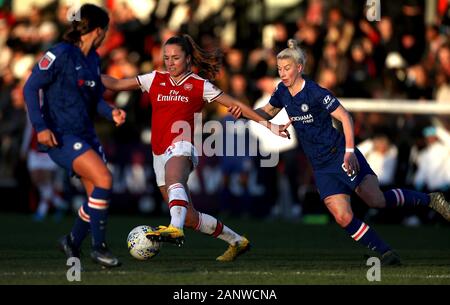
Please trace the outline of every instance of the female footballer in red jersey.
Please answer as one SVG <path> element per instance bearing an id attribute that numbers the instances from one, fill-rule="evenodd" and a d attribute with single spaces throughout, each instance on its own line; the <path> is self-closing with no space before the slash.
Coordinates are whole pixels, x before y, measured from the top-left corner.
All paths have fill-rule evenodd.
<path id="1" fill-rule="evenodd" d="M 226 252 L 217 258 L 218 261 L 232 261 L 250 248 L 250 243 L 246 238 L 236 233 L 212 216 L 196 211 L 192 204 L 187 187 L 188 176 L 198 163 L 198 153 L 193 144 L 194 120 L 194 114 L 202 111 L 205 103 L 215 101 L 235 111 L 242 111 L 243 115 L 271 129 L 274 133 L 283 137 L 289 137 L 285 127 L 272 124 L 266 121 L 249 107 L 226 94 L 206 80 L 200 77 L 190 70 L 193 65 L 197 67 L 211 79 L 219 72 L 221 62 L 221 54 L 219 50 L 212 52 L 206 52 L 197 45 L 189 35 L 171 37 L 164 45 L 164 62 L 167 72 L 154 71 L 150 73 L 131 78 L 118 80 L 107 76 L 102 76 L 102 81 L 106 88 L 113 90 L 128 90 L 141 88 L 150 98 L 152 106 L 152 147 L 154 158 L 154 168 L 158 185 L 165 201 L 169 203 L 171 221 L 169 226 L 159 226 L 158 230 L 147 234 L 149 239 L 173 242 L 181 245 L 184 240 L 183 227 L 187 227 L 226 241 L 230 245 Z"/>

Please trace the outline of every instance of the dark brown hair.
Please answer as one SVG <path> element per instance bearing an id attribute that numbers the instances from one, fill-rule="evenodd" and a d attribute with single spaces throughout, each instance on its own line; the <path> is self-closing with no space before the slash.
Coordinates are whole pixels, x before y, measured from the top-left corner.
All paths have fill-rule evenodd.
<path id="1" fill-rule="evenodd" d="M 81 40 L 81 36 L 91 32 L 97 28 L 105 29 L 109 23 L 109 17 L 107 12 L 102 8 L 92 4 L 84 4 L 76 14 L 75 17 L 78 16 L 78 20 L 73 20 L 70 27 L 64 35 L 63 38 L 65 41 L 73 44 L 77 44 Z"/>
<path id="2" fill-rule="evenodd" d="M 190 35 L 184 34 L 179 36 L 174 36 L 170 38 L 166 41 L 165 45 L 169 45 L 174 44 L 180 46 L 183 51 L 187 56 L 191 56 L 193 65 L 199 68 L 203 73 L 207 79 L 214 80 L 216 75 L 220 70 L 222 63 L 223 55 L 219 48 L 209 52 L 199 47 L 194 41 Z"/>

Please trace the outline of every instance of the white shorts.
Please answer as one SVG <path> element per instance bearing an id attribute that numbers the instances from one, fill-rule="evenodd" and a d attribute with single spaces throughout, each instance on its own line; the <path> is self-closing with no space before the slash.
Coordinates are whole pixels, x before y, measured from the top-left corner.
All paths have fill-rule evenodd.
<path id="1" fill-rule="evenodd" d="M 57 169 L 58 168 L 57 164 L 53 162 L 47 153 L 42 153 L 32 150 L 28 152 L 27 165 L 29 171 L 42 169 L 40 170 L 48 170 L 52 171 Z"/>
<path id="2" fill-rule="evenodd" d="M 198 153 L 196 149 L 190 142 L 186 141 L 180 141 L 173 144 L 167 148 L 164 154 L 158 155 L 153 154 L 153 164 L 156 177 L 157 184 L 159 187 L 165 185 L 165 165 L 170 158 L 176 156 L 187 156 L 191 159 L 194 170 L 198 164 Z"/>

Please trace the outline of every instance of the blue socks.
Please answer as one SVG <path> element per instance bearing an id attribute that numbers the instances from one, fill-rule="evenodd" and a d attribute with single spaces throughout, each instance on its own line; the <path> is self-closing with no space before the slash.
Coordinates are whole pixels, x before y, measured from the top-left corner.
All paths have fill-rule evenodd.
<path id="1" fill-rule="evenodd" d="M 75 247 L 80 248 L 83 240 L 84 240 L 89 233 L 90 227 L 90 220 L 88 203 L 86 202 L 79 208 L 78 212 L 78 216 L 76 219 L 70 235 L 71 236 L 71 240 L 73 244 Z"/>
<path id="2" fill-rule="evenodd" d="M 429 206 L 430 198 L 428 194 L 423 193 L 410 190 L 398 189 L 394 189 L 384 192 L 386 204 L 386 208 L 407 207 L 425 206 Z"/>
<path id="3" fill-rule="evenodd" d="M 352 221 L 344 228 L 351 237 L 356 241 L 362 244 L 368 248 L 381 254 L 382 255 L 387 251 L 391 250 L 390 246 L 385 243 L 384 241 L 379 238 L 374 229 L 371 228 L 366 224 L 360 220 L 355 217 L 353 217 Z"/>
<path id="4" fill-rule="evenodd" d="M 111 190 L 95 187 L 89 199 L 88 203 L 90 220 L 90 224 L 92 235 L 92 244 L 94 249 L 101 248 L 106 241 L 106 229 L 107 219 L 108 213 L 109 201 L 111 194 Z"/>

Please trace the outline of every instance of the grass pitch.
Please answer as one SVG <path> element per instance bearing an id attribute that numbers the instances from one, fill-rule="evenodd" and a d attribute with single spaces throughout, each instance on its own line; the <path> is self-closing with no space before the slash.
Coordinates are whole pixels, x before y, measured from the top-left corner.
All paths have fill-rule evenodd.
<path id="1" fill-rule="evenodd" d="M 0 218 L 0 284 L 154 284 L 260 285 L 341 284 L 450 284 L 450 225 L 425 226 L 414 228 L 396 226 L 374 225 L 377 231 L 402 257 L 403 267 L 381 267 L 381 282 L 370 282 L 365 278 L 368 270 L 364 256 L 370 252 L 354 242 L 334 223 L 318 226 L 278 221 L 225 219 L 225 224 L 248 237 L 252 244 L 252 250 L 233 263 L 219 263 L 214 260 L 227 248 L 224 242 L 186 229 L 186 243 L 181 249 L 166 243 L 160 254 L 148 261 L 141 262 L 134 259 L 127 253 L 126 240 L 128 232 L 137 225 L 146 224 L 153 225 L 166 224 L 168 218 L 155 218 L 111 216 L 108 225 L 108 239 L 111 249 L 123 260 L 122 268 L 103 270 L 89 259 L 89 243 L 85 242 L 83 249 L 81 282 L 68 282 L 66 276 L 67 269 L 65 257 L 56 249 L 56 240 L 70 230 L 74 217 L 67 217 L 60 223 L 54 223 L 50 218 L 41 224 L 33 222 L 30 215 L 2 214 Z"/>

